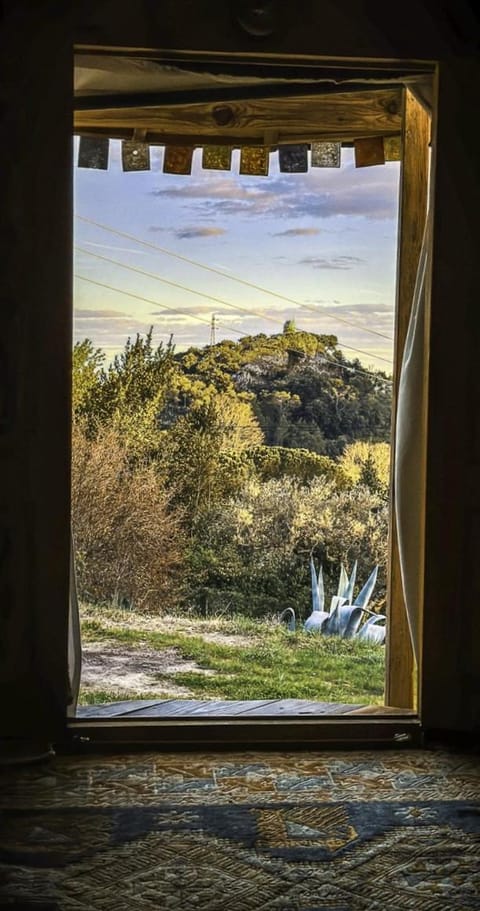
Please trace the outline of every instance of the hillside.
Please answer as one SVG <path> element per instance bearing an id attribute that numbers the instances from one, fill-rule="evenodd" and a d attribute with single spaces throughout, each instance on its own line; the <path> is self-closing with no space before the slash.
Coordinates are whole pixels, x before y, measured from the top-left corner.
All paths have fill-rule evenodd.
<path id="1" fill-rule="evenodd" d="M 193 384 L 210 384 L 220 392 L 230 390 L 248 397 L 264 434 L 264 443 L 269 446 L 307 449 L 315 453 L 335 457 L 342 453 L 346 444 L 355 440 L 367 440 L 373 442 L 388 442 L 390 435 L 391 385 L 383 372 L 367 373 L 358 360 L 347 360 L 339 349 L 336 337 L 303 332 L 291 328 L 282 334 L 245 337 L 238 342 L 226 341 L 203 348 L 192 348 L 174 359 Z"/>

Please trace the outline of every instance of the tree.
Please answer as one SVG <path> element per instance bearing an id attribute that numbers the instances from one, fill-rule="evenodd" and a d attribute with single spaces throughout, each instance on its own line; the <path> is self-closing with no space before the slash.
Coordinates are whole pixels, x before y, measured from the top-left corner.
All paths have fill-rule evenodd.
<path id="1" fill-rule="evenodd" d="M 231 449 L 235 451 L 241 451 L 263 443 L 264 436 L 257 419 L 252 409 L 250 397 L 244 397 L 234 394 L 223 394 L 215 397 L 215 406 L 217 419 L 222 432 L 221 448 L 225 450 Z"/>
<path id="2" fill-rule="evenodd" d="M 282 447 L 293 422 L 293 418 L 301 403 L 299 397 L 283 390 L 275 390 L 270 392 L 266 391 L 258 396 L 256 400 L 256 408 L 260 422 L 265 433 L 266 442 L 270 445 Z"/>
<path id="3" fill-rule="evenodd" d="M 82 402 L 81 411 L 90 435 L 94 435 L 102 428 L 112 427 L 118 432 L 132 458 L 141 459 L 154 457 L 160 444 L 159 414 L 176 370 L 172 340 L 165 346 L 162 342 L 155 348 L 152 342 L 152 326 L 144 339 L 138 333 L 135 340 L 128 339 L 122 352 L 116 356 L 107 369 L 103 368 L 96 374 L 96 381 Z"/>
<path id="4" fill-rule="evenodd" d="M 186 416 L 179 419 L 170 431 L 164 452 L 164 461 L 168 475 L 176 486 L 178 499 L 186 508 L 191 520 L 200 511 L 234 493 L 245 479 L 248 464 L 227 456 L 231 454 L 235 455 L 264 440 L 263 435 L 253 414 L 249 403 L 234 395 L 210 396 L 208 401 L 194 404 Z"/>
<path id="5" fill-rule="evenodd" d="M 377 601 L 384 599 L 386 588 L 386 576 L 388 537 L 388 504 L 382 496 L 361 484 L 352 488 L 336 491 L 329 504 L 328 520 L 323 522 L 322 532 L 325 557 L 330 566 L 337 566 L 342 562 L 349 567 L 358 559 L 358 578 L 366 580 L 375 565 L 380 565 L 376 589 Z"/>
<path id="6" fill-rule="evenodd" d="M 294 478 L 298 483 L 304 483 L 318 477 L 325 477 L 334 481 L 338 486 L 343 484 L 343 474 L 336 463 L 332 460 L 307 449 L 270 446 L 259 446 L 245 453 L 252 464 L 258 479 L 264 481 L 286 477 Z"/>
<path id="7" fill-rule="evenodd" d="M 72 405 L 74 417 L 79 417 L 86 412 L 98 386 L 105 357 L 102 349 L 95 349 L 90 339 L 86 339 L 74 345 L 72 362 Z"/>
<path id="8" fill-rule="evenodd" d="M 374 443 L 363 441 L 357 441 L 348 445 L 339 461 L 340 466 L 350 487 L 359 484 L 366 486 L 371 490 L 386 498 L 388 496 L 390 481 L 390 445 L 384 442 Z"/>

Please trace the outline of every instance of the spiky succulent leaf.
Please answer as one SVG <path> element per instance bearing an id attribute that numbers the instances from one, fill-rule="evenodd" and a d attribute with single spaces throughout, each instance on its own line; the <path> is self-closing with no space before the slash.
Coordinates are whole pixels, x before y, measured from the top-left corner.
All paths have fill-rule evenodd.
<path id="1" fill-rule="evenodd" d="M 386 633 L 386 627 L 379 624 L 386 619 L 384 615 L 375 615 L 368 620 L 361 628 L 355 637 L 363 641 L 380 644 L 384 644 Z"/>
<path id="2" fill-rule="evenodd" d="M 330 613 L 323 611 L 314 611 L 307 619 L 304 624 L 304 630 L 308 632 L 322 632 L 326 621 L 330 618 Z"/>
<path id="3" fill-rule="evenodd" d="M 369 578 L 357 596 L 354 602 L 354 606 L 359 606 L 363 608 L 367 607 L 375 586 L 379 567 L 377 565 L 372 572 Z"/>
<path id="4" fill-rule="evenodd" d="M 348 585 L 348 575 L 343 564 L 341 564 L 341 567 L 338 587 L 337 592 L 337 597 L 341 597 Z"/>
<path id="5" fill-rule="evenodd" d="M 351 575 L 349 579 L 346 587 L 342 594 L 346 601 L 351 604 L 353 597 L 353 592 L 355 584 L 357 571 L 358 561 L 355 561 L 353 566 Z"/>

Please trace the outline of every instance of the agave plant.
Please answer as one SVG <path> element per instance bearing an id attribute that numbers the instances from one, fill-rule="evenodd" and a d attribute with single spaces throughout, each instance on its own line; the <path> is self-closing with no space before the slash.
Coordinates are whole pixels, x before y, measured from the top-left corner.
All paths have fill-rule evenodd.
<path id="1" fill-rule="evenodd" d="M 320 624 L 316 622 L 313 626 L 310 622 L 315 613 L 315 579 L 323 575 L 321 566 L 317 576 L 312 558 L 311 560 L 313 613 L 304 624 L 305 629 L 316 629 L 325 635 L 336 635 L 346 638 L 356 638 L 372 642 L 383 643 L 385 639 L 385 626 L 380 624 L 385 620 L 385 616 L 374 613 L 368 610 L 368 605 L 376 583 L 378 571 L 378 565 L 374 568 L 367 581 L 353 601 L 353 597 L 357 571 L 357 560 L 354 564 L 349 578 L 343 565 L 341 566 L 339 583 L 336 596 L 331 599 L 330 608 Z M 366 615 L 370 615 L 369 619 L 365 619 Z"/>
<path id="2" fill-rule="evenodd" d="M 386 631 L 384 623 L 386 619 L 384 615 L 374 613 L 367 608 L 375 586 L 378 572 L 378 565 L 374 569 L 352 604 L 357 572 L 357 560 L 349 577 L 343 565 L 341 567 L 337 594 L 331 598 L 329 609 L 325 611 L 325 596 L 322 565 L 317 572 L 312 557 L 310 561 L 312 597 L 312 612 L 303 625 L 306 632 L 319 632 L 325 635 L 335 635 L 345 638 L 355 638 L 379 644 L 384 644 Z M 280 619 L 287 624 L 288 629 L 294 631 L 296 627 L 296 617 L 293 608 L 288 608 L 281 614 Z"/>

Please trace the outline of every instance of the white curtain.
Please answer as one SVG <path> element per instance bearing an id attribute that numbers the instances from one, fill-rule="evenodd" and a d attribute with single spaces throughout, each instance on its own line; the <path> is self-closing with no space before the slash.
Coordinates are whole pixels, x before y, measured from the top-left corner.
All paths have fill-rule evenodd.
<path id="1" fill-rule="evenodd" d="M 413 302 L 402 361 L 398 392 L 394 475 L 395 495 L 395 508 L 402 584 L 414 654 L 418 665 L 420 652 L 422 579 L 423 567 L 423 518 L 424 476 L 426 385 L 426 335 L 425 328 L 428 267 L 430 259 L 430 218 L 428 214 L 419 260 Z"/>
<path id="2" fill-rule="evenodd" d="M 75 716 L 80 686 L 81 666 L 81 643 L 79 613 L 76 580 L 73 535 L 71 537 L 70 562 L 70 587 L 69 610 L 68 639 L 68 666 L 70 697 L 70 703 L 68 707 L 68 714 L 70 717 Z"/>

